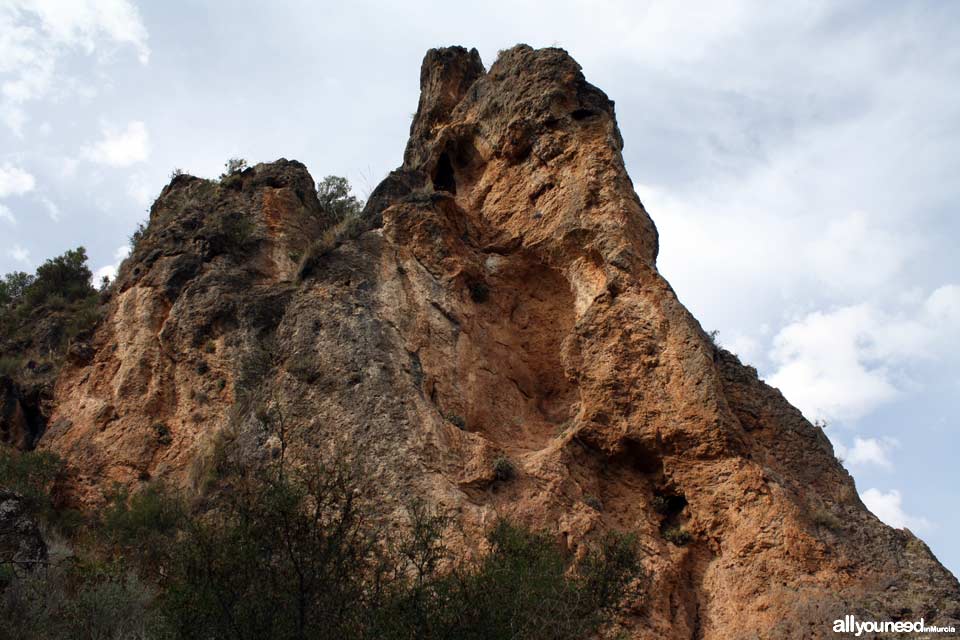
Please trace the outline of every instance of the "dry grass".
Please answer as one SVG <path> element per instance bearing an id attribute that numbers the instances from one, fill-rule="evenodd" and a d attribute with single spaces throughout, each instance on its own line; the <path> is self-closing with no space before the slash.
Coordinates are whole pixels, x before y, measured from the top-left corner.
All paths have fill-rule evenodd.
<path id="1" fill-rule="evenodd" d="M 368 230 L 369 226 L 367 219 L 356 216 L 351 216 L 326 229 L 319 238 L 311 243 L 301 260 L 298 269 L 298 280 L 303 281 L 310 277 L 321 263 L 323 258 L 328 255 L 346 241 L 354 239 L 358 237 Z"/>

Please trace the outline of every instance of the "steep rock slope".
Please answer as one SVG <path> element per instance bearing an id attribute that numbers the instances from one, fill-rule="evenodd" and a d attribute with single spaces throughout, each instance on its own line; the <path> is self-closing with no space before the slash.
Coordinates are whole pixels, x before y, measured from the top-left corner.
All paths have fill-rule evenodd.
<path id="1" fill-rule="evenodd" d="M 264 407 L 280 411 L 293 458 L 346 443 L 361 449 L 383 492 L 383 518 L 399 517 L 398 505 L 413 494 L 455 513 L 462 529 L 454 543 L 466 554 L 480 550 L 481 532 L 503 515 L 549 530 L 571 549 L 608 527 L 638 534 L 652 578 L 645 598 L 624 608 L 623 623 L 635 638 L 828 637 L 835 619 L 852 612 L 862 618 L 960 622 L 960 586 L 913 534 L 888 528 L 866 510 L 823 434 L 736 358 L 715 346 L 656 270 L 657 232 L 625 173 L 613 104 L 562 50 L 519 46 L 504 52 L 487 72 L 475 51 L 453 48 L 428 51 L 421 73 L 421 97 L 402 165 L 373 192 L 364 213 L 367 231 L 337 244 L 297 277 L 296 262 L 332 222 L 318 205 L 311 177 L 294 161 L 259 165 L 218 184 L 182 175 L 173 180 L 153 207 L 149 230 L 119 274 L 107 315 L 93 339 L 90 360 L 69 365 L 58 380 L 54 413 L 40 446 L 60 452 L 71 464 L 75 499 L 95 505 L 112 481 L 134 486 L 153 477 L 199 487 L 210 446 L 225 433 L 251 457 L 275 455 L 276 438 L 262 421 Z"/>

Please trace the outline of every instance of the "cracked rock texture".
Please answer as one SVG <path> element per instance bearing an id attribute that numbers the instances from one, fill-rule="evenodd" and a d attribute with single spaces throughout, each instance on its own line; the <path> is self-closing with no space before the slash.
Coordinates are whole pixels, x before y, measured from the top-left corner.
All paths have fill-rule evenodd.
<path id="1" fill-rule="evenodd" d="M 577 63 L 562 50 L 521 46 L 505 51 L 487 71 L 476 52 L 457 47 L 428 51 L 421 71 L 421 97 L 402 165 L 372 193 L 364 213 L 367 231 L 343 239 L 318 260 L 306 279 L 297 278 L 297 261 L 333 222 L 319 206 L 312 179 L 301 164 L 284 160 L 254 167 L 217 183 L 187 176 L 174 177 L 154 205 L 147 235 L 122 267 L 89 359 L 66 365 L 57 382 L 53 412 L 40 446 L 61 453 L 71 465 L 73 499 L 94 506 L 115 481 L 134 487 L 153 478 L 196 488 L 210 444 L 226 429 L 253 456 L 269 456 L 276 444 L 240 400 L 250 397 L 282 407 L 294 459 L 348 440 L 361 450 L 383 493 L 382 516 L 399 518 L 403 501 L 416 494 L 454 513 L 462 528 L 452 543 L 464 554 L 482 552 L 482 532 L 505 515 L 551 532 L 572 551 L 607 528 L 636 533 L 652 578 L 643 600 L 624 604 L 620 629 L 633 638 L 832 638 L 832 620 L 851 612 L 861 619 L 899 619 L 960 624 L 960 586 L 916 536 L 884 525 L 866 510 L 825 435 L 733 355 L 716 347 L 656 270 L 658 235 L 624 168 L 613 101 L 585 80 Z M 508 482 L 497 478 L 495 460 L 509 458 L 516 473 Z"/>

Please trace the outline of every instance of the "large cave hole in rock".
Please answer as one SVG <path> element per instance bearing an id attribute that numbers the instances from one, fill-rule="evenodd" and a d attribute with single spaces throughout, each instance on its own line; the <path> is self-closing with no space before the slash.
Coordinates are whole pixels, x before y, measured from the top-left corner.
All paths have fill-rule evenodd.
<path id="1" fill-rule="evenodd" d="M 668 520 L 675 520 L 687 505 L 687 501 L 684 495 L 670 491 L 658 490 L 654 492 L 652 503 L 653 510 Z"/>
<path id="2" fill-rule="evenodd" d="M 433 173 L 433 187 L 435 191 L 445 191 L 455 195 L 457 193 L 455 172 L 448 153 L 444 152 L 439 157 Z"/>
<path id="3" fill-rule="evenodd" d="M 660 513 L 660 507 L 671 514 L 680 513 L 685 505 L 685 499 L 679 491 L 672 491 L 672 486 L 665 480 L 663 456 L 657 438 L 626 436 L 619 441 L 614 451 L 607 453 L 598 450 L 592 451 L 586 463 L 592 470 L 599 483 L 599 492 L 603 499 L 604 511 L 610 523 L 622 527 L 635 527 L 637 522 L 650 520 L 650 505 L 637 498 L 641 495 L 650 495 L 659 521 L 674 520 Z M 673 497 L 683 500 L 682 504 Z M 656 497 L 662 495 L 662 501 Z"/>
<path id="4" fill-rule="evenodd" d="M 660 476 L 663 472 L 663 465 L 661 455 L 651 443 L 627 438 L 620 443 L 619 451 L 610 459 L 613 464 L 620 465 L 640 474 Z"/>
<path id="5" fill-rule="evenodd" d="M 520 451 L 540 450 L 562 433 L 572 420 L 579 394 L 576 384 L 567 375 L 564 359 L 574 324 L 574 303 L 570 285 L 562 275 L 528 254 L 491 257 L 495 264 L 486 275 L 485 286 L 490 289 L 482 304 L 463 296 L 470 303 L 469 321 L 464 323 L 457 345 L 457 354 L 447 363 L 436 363 L 447 369 L 445 379 L 452 381 L 442 391 L 441 405 L 457 407 L 457 412 L 465 417 L 470 430 L 479 432 L 507 450 Z"/>

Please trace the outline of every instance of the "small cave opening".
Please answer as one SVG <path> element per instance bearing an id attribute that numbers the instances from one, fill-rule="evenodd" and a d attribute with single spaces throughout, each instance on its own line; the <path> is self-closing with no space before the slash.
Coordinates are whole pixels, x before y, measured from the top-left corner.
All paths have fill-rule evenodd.
<path id="1" fill-rule="evenodd" d="M 659 528 L 661 536 L 667 541 L 677 546 L 683 546 L 693 541 L 692 535 L 683 526 L 682 512 L 688 504 L 684 494 L 663 490 L 655 490 L 652 502 L 653 510 L 660 515 L 660 521 Z"/>
<path id="2" fill-rule="evenodd" d="M 448 154 L 445 152 L 440 155 L 433 173 L 433 187 L 435 191 L 445 191 L 455 195 L 456 193 L 456 181 L 453 167 Z"/>
<path id="3" fill-rule="evenodd" d="M 656 491 L 653 498 L 652 504 L 655 511 L 659 514 L 665 516 L 667 520 L 673 520 L 680 514 L 687 505 L 687 499 L 681 494 L 677 494 L 668 492 Z"/>
<path id="4" fill-rule="evenodd" d="M 467 281 L 467 287 L 471 298 L 473 302 L 480 304 L 484 303 L 488 301 L 490 292 L 487 284 L 482 279 L 471 279 Z"/>
<path id="5" fill-rule="evenodd" d="M 648 443 L 630 439 L 626 439 L 621 444 L 620 450 L 614 458 L 616 462 L 626 465 L 641 474 L 662 474 L 663 468 L 661 457 L 657 451 Z"/>
<path id="6" fill-rule="evenodd" d="M 261 180 L 261 185 L 272 188 L 281 188 L 286 186 L 280 178 L 276 176 L 267 176 Z"/>
<path id="7" fill-rule="evenodd" d="M 592 117 L 599 115 L 596 111 L 589 109 L 583 108 L 579 108 L 571 112 L 571 117 L 576 121 L 581 121 L 586 119 Z"/>

